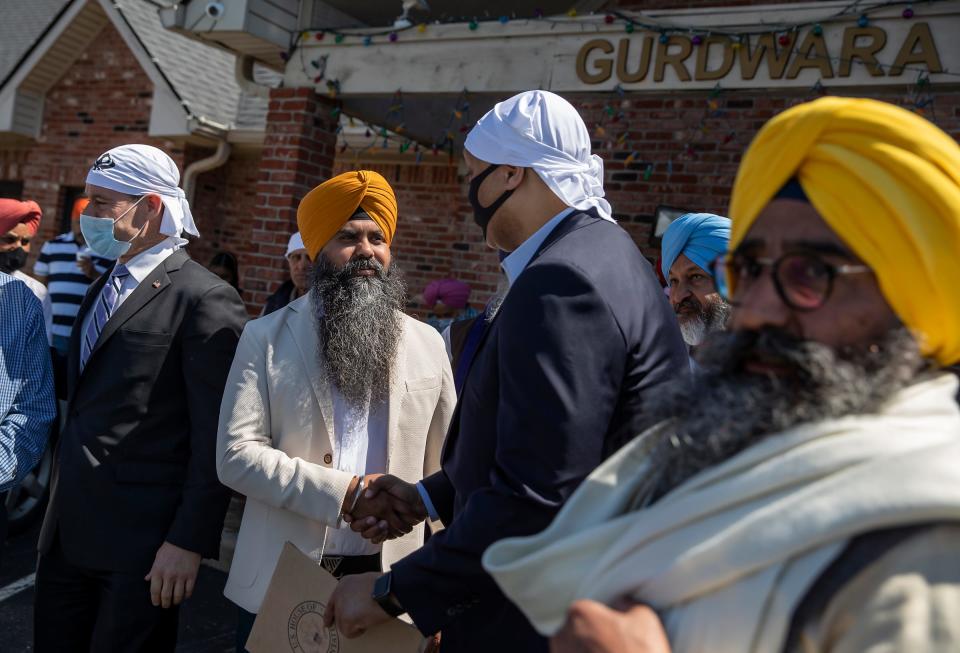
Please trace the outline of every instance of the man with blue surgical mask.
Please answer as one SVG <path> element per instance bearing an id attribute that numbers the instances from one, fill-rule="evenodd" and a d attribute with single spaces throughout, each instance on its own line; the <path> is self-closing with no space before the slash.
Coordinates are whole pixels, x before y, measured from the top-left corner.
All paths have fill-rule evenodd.
<path id="1" fill-rule="evenodd" d="M 90 287 L 79 312 L 69 349 L 67 418 L 56 455 L 50 502 L 40 537 L 35 612 L 35 651 L 173 651 L 176 645 L 178 605 L 193 592 L 201 557 L 218 558 L 220 535 L 230 493 L 216 479 L 215 454 L 218 414 L 226 378 L 247 313 L 235 289 L 188 257 L 183 232 L 199 237 L 175 164 L 163 151 L 147 145 L 127 145 L 114 148 L 97 159 L 87 175 L 86 193 L 91 200 L 80 217 L 83 236 L 95 255 L 118 261 Z"/>

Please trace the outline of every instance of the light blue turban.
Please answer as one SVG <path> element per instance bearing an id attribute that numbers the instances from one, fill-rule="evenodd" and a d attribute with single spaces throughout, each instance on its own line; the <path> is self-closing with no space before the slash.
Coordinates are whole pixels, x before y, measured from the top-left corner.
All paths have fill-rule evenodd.
<path id="1" fill-rule="evenodd" d="M 711 264 L 714 260 L 726 252 L 731 232 L 731 222 L 728 218 L 708 213 L 688 213 L 672 222 L 662 237 L 661 267 L 664 278 L 668 279 L 670 269 L 678 257 L 683 254 L 695 264 L 712 275 Z"/>

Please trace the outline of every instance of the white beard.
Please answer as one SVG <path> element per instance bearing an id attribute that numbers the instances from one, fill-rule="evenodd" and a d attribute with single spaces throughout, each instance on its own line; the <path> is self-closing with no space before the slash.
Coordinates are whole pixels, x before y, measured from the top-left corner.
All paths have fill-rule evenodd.
<path id="1" fill-rule="evenodd" d="M 707 326 L 703 319 L 698 315 L 686 319 L 679 322 L 679 324 L 682 336 L 687 345 L 693 347 L 702 344 L 707 334 Z"/>

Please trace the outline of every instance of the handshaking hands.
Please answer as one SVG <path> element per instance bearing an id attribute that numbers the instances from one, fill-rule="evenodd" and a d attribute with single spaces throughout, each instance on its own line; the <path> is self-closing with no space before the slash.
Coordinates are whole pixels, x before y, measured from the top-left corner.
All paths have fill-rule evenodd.
<path id="1" fill-rule="evenodd" d="M 366 476 L 367 486 L 350 511 L 344 511 L 343 520 L 350 524 L 352 530 L 375 544 L 409 533 L 415 525 L 425 520 L 427 516 L 426 508 L 415 485 L 404 481 L 392 475 L 374 474 Z"/>

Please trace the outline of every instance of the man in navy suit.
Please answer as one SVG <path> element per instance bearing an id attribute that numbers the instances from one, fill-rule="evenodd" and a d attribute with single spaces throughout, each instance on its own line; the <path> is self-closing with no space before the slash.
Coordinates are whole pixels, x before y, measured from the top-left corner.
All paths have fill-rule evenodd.
<path id="1" fill-rule="evenodd" d="M 549 92 L 531 90 L 499 104 L 479 121 L 466 140 L 464 157 L 471 176 L 470 201 L 489 246 L 511 252 L 502 264 L 511 287 L 469 370 L 446 441 L 440 471 L 415 485 L 385 476 L 370 489 L 395 496 L 394 509 L 414 520 L 428 515 L 446 525 L 423 548 L 394 564 L 389 573 L 362 575 L 343 581 L 329 601 L 326 618 L 350 638 L 392 616 L 406 612 L 426 636 L 442 631 L 444 652 L 498 651 L 538 652 L 549 648 L 481 567 L 481 556 L 489 545 L 502 538 L 536 533 L 545 528 L 583 479 L 613 450 L 639 433 L 644 423 L 644 402 L 654 401 L 657 390 L 688 371 L 686 350 L 674 317 L 651 268 L 626 232 L 615 224 L 603 192 L 603 162 L 590 152 L 590 137 L 582 120 L 570 103 Z M 388 537 L 383 520 L 355 520 L 352 526 L 375 540 Z"/>

